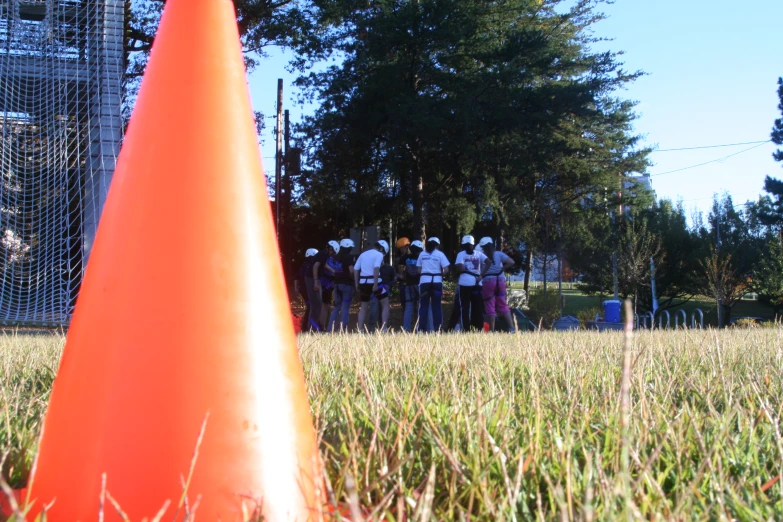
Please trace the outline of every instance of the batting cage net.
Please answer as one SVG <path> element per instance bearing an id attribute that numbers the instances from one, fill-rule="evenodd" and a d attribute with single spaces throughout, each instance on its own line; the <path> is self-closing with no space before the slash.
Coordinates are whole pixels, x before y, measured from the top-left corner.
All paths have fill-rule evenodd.
<path id="1" fill-rule="evenodd" d="M 121 107 L 122 96 L 124 11 L 124 0 L 0 0 L 0 325 L 60 326 L 69 323 L 121 143 L 123 126 Z"/>

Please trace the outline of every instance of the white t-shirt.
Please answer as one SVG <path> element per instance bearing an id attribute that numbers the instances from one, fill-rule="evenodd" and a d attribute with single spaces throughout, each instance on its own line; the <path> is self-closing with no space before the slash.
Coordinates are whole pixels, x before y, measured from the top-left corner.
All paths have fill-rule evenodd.
<path id="1" fill-rule="evenodd" d="M 488 259 L 486 255 L 480 252 L 474 250 L 473 254 L 469 254 L 463 250 L 458 253 L 455 264 L 464 266 L 464 271 L 460 274 L 458 282 L 459 286 L 474 286 L 481 283 L 477 278 L 470 274 L 480 275 L 483 263 Z"/>
<path id="2" fill-rule="evenodd" d="M 416 266 L 420 268 L 420 284 L 431 283 L 442 283 L 442 276 L 443 268 L 448 267 L 450 264 L 446 256 L 440 250 L 436 249 L 431 253 L 424 251 L 420 254 L 417 260 Z"/>
<path id="3" fill-rule="evenodd" d="M 503 268 L 503 263 L 507 260 L 511 258 L 504 253 L 499 251 L 494 251 L 492 259 L 492 263 L 485 275 L 485 277 L 496 276 L 505 279 Z"/>
<path id="4" fill-rule="evenodd" d="M 360 254 L 354 266 L 355 271 L 359 273 L 360 278 L 359 280 L 360 284 L 374 284 L 374 268 L 380 268 L 383 262 L 384 256 L 381 252 L 376 249 L 371 249 Z"/>

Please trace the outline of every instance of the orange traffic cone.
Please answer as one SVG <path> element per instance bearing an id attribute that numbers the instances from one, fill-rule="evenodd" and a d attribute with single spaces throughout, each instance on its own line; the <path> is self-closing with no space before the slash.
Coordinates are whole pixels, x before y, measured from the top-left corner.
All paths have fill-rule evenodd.
<path id="1" fill-rule="evenodd" d="M 108 499 L 112 497 L 132 521 L 154 516 L 168 499 L 172 518 L 184 519 L 183 482 L 191 511 L 200 496 L 197 512 L 200 520 L 239 520 L 258 506 L 257 514 L 269 521 L 318 519 L 321 488 L 316 442 L 263 175 L 232 2 L 228 0 L 168 0 L 101 221 L 50 402 L 29 494 L 37 510 L 53 501 L 47 517 L 54 521 L 96 520 L 102 495 L 102 475 L 106 473 L 105 518 L 120 520 Z"/>

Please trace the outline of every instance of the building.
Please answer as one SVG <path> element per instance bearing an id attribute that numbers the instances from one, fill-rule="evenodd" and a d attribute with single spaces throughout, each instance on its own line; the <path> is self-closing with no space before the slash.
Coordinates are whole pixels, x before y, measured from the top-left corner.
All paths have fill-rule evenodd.
<path id="1" fill-rule="evenodd" d="M 627 191 L 631 191 L 631 196 L 636 198 L 636 192 L 640 189 L 645 189 L 654 195 L 654 191 L 652 187 L 652 182 L 650 174 L 644 173 L 646 174 L 633 174 L 626 176 L 623 182 L 623 188 Z"/>

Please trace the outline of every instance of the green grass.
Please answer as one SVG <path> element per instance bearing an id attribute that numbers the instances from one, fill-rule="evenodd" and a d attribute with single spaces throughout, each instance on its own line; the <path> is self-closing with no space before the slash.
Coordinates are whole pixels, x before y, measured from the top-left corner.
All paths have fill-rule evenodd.
<path id="1" fill-rule="evenodd" d="M 371 519 L 456 520 L 783 520 L 783 480 L 783 444 L 780 422 L 783 406 L 783 329 L 738 330 L 636 333 L 631 349 L 624 351 L 622 334 L 574 333 L 414 336 L 400 334 L 300 336 L 300 347 L 331 494 L 344 503 L 358 502 Z M 0 450 L 22 463 L 9 478 L 20 486 L 37 433 L 62 340 L 56 338 L 8 337 L 0 339 L 0 409 L 4 416 L 0 429 Z"/>

